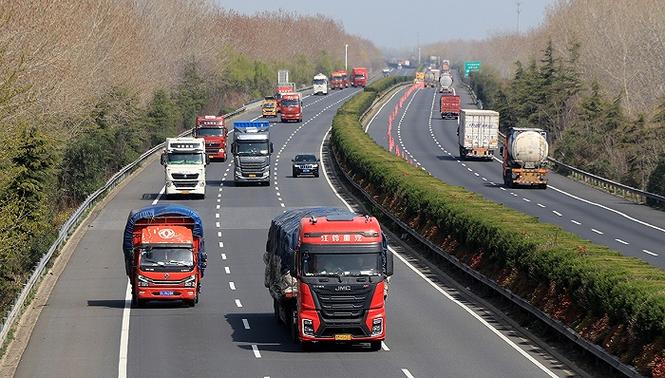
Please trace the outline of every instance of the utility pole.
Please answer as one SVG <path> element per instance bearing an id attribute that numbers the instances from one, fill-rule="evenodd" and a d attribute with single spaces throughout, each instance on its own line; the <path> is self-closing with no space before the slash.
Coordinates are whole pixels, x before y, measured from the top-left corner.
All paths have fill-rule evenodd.
<path id="1" fill-rule="evenodd" d="M 348 70 L 348 44 L 345 44 L 345 70 Z"/>
<path id="2" fill-rule="evenodd" d="M 516 1 L 517 13 L 517 34 L 521 33 L 520 32 L 520 15 L 521 11 L 520 7 L 522 3 L 522 2 L 518 0 Z"/>

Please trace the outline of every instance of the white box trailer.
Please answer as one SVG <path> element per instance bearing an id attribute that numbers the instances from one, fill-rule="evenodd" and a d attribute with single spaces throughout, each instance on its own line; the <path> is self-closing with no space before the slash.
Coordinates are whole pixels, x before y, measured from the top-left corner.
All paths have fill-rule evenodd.
<path id="1" fill-rule="evenodd" d="M 495 151 L 498 147 L 499 117 L 499 113 L 491 110 L 462 109 L 460 115 L 460 120 L 458 128 L 458 139 L 460 158 L 479 158 L 488 160 L 492 160 Z"/>

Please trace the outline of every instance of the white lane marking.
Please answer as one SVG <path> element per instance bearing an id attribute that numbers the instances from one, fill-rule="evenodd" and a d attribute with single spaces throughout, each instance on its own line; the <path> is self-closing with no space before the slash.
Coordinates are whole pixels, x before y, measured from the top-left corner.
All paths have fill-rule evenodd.
<path id="1" fill-rule="evenodd" d="M 488 181 L 487 178 L 483 177 L 482 178 L 483 181 Z"/>
<path id="2" fill-rule="evenodd" d="M 230 289 L 234 291 L 236 290 L 236 287 L 234 282 L 232 281 L 230 281 L 229 284 Z"/>
<path id="3" fill-rule="evenodd" d="M 216 202 L 220 203 L 221 201 L 221 199 L 219 198 L 217 198 Z"/>
<path id="4" fill-rule="evenodd" d="M 659 256 L 658 254 L 645 249 L 644 249 L 641 251 L 652 256 L 657 256 L 655 257 Z"/>
<path id="5" fill-rule="evenodd" d="M 473 172 L 473 170 L 472 169 L 467 167 L 467 169 L 469 172 Z"/>
<path id="6" fill-rule="evenodd" d="M 474 171 L 474 175 L 477 177 L 479 177 L 479 173 L 475 172 Z"/>
<path id="7" fill-rule="evenodd" d="M 604 233 L 600 231 L 593 228 L 592 229 L 591 228 L 592 232 L 602 235 L 604 234 Z"/>
<path id="8" fill-rule="evenodd" d="M 640 220 L 632 217 L 624 213 L 606 206 L 596 203 L 574 195 L 566 192 L 550 185 L 548 187 L 552 189 L 569 197 L 577 200 L 606 210 L 614 213 L 634 222 L 659 231 L 665 233 L 665 229 L 659 227 Z"/>
<path id="9" fill-rule="evenodd" d="M 401 370 L 404 375 L 408 378 L 415 378 L 409 371 L 408 369 L 404 368 L 401 369 Z"/>
<path id="10" fill-rule="evenodd" d="M 165 192 L 165 186 L 163 186 L 159 192 L 157 196 L 152 203 L 152 205 L 156 205 L 159 201 Z"/>
<path id="11" fill-rule="evenodd" d="M 127 376 L 128 347 L 130 322 L 131 302 L 132 294 L 130 281 L 127 279 L 127 283 L 125 296 L 125 300 L 122 317 L 120 345 L 118 365 L 118 378 L 126 378 Z"/>
<path id="12" fill-rule="evenodd" d="M 226 274 L 230 274 L 230 269 L 227 265 L 227 267 L 224 267 L 225 272 Z"/>
<path id="13" fill-rule="evenodd" d="M 223 248 L 224 246 L 223 242 L 221 241 L 220 240 L 219 244 L 218 244 L 220 248 Z"/>
<path id="14" fill-rule="evenodd" d="M 526 202 L 531 202 L 531 200 L 527 198 L 523 197 L 522 199 Z"/>
<path id="15" fill-rule="evenodd" d="M 500 187 L 501 190 L 505 191 L 507 190 L 503 187 Z"/>
<path id="16" fill-rule="evenodd" d="M 577 225 L 581 225 L 581 222 L 579 222 L 573 219 L 570 220 L 570 221 L 575 224 Z"/>
<path id="17" fill-rule="evenodd" d="M 257 359 L 262 357 L 261 356 L 261 355 L 257 345 L 253 344 L 252 343 L 252 348 L 254 355 Z"/>
<path id="18" fill-rule="evenodd" d="M 236 305 L 238 308 L 242 308 L 243 306 L 240 300 L 238 299 L 236 299 L 234 300 Z"/>
<path id="19" fill-rule="evenodd" d="M 220 218 L 220 214 L 218 213 L 216 213 L 215 216 L 215 218 Z"/>
<path id="20" fill-rule="evenodd" d="M 390 349 L 384 341 L 382 341 L 381 344 L 382 349 L 385 351 L 390 351 Z"/>
<path id="21" fill-rule="evenodd" d="M 629 242 L 627 242 L 621 239 L 615 238 L 615 242 L 616 241 L 620 243 L 625 245 L 629 245 Z"/>
<path id="22" fill-rule="evenodd" d="M 222 235 L 221 231 L 218 231 L 218 234 L 217 234 L 220 239 L 222 236 Z"/>
<path id="23" fill-rule="evenodd" d="M 245 318 L 243 318 L 242 321 L 244 328 L 244 329 L 249 330 L 250 328 L 250 326 L 248 320 Z"/>
<path id="24" fill-rule="evenodd" d="M 557 211 L 553 210 L 552 212 L 556 215 L 560 217 L 563 215 Z"/>
<path id="25" fill-rule="evenodd" d="M 540 203 L 537 204 L 537 205 L 542 208 L 546 208 L 546 206 Z"/>
<path id="26" fill-rule="evenodd" d="M 221 223 L 220 222 L 216 222 L 216 228 L 221 228 Z"/>
<path id="27" fill-rule="evenodd" d="M 217 204 L 219 205 L 216 205 L 216 209 L 220 209 L 221 205 Z"/>
<path id="28" fill-rule="evenodd" d="M 221 256 L 222 260 L 226 260 L 227 258 L 227 257 L 225 253 L 222 253 Z"/>
<path id="29" fill-rule="evenodd" d="M 281 207 L 285 207 L 285 204 L 284 203 L 280 203 Z"/>
<path id="30" fill-rule="evenodd" d="M 551 371 L 522 349 L 472 310 L 464 304 L 458 301 L 444 290 L 437 285 L 410 263 L 396 251 L 392 247 L 388 246 L 389 250 L 410 269 L 437 291 L 467 312 L 511 347 L 541 370 L 551 377 L 555 378 L 558 376 Z M 333 185 L 328 176 L 324 160 L 320 159 L 324 175 L 329 186 L 334 193 L 347 208 L 350 211 L 355 211 L 346 200 L 341 196 Z M 322 157 L 322 151 L 325 140 L 330 131 L 330 127 L 326 133 L 325 133 L 320 146 L 320 156 Z"/>

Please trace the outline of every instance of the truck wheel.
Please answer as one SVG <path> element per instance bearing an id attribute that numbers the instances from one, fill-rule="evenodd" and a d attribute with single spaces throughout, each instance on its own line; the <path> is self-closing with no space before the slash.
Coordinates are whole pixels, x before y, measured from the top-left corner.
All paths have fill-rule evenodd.
<path id="1" fill-rule="evenodd" d="M 301 347 L 302 351 L 307 352 L 309 352 L 314 351 L 315 347 L 315 343 L 302 341 L 301 343 Z"/>
<path id="2" fill-rule="evenodd" d="M 540 184 L 539 187 L 541 189 L 547 189 L 547 185 L 546 183 L 544 184 Z"/>
<path id="3" fill-rule="evenodd" d="M 460 146 L 459 151 L 460 160 L 466 160 L 466 154 L 463 148 L 461 148 Z"/>
<path id="4" fill-rule="evenodd" d="M 382 346 L 382 342 L 380 341 L 373 341 L 371 342 L 370 343 L 370 350 L 373 351 L 377 351 L 381 350 Z"/>

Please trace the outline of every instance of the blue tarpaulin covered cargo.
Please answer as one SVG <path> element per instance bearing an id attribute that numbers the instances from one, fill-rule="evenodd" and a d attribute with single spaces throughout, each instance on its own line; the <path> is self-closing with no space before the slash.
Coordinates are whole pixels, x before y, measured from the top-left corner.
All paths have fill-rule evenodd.
<path id="1" fill-rule="evenodd" d="M 127 274 L 130 275 L 131 271 L 133 248 L 133 235 L 136 224 L 142 221 L 149 221 L 157 218 L 170 217 L 183 217 L 191 219 L 193 225 L 192 232 L 194 237 L 200 239 L 199 264 L 202 264 L 203 260 L 202 258 L 205 254 L 203 239 L 203 224 L 197 212 L 190 208 L 180 205 L 166 204 L 164 205 L 152 205 L 136 210 L 131 211 L 128 217 L 124 232 L 123 247 L 123 251 L 125 259 Z"/>

